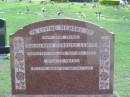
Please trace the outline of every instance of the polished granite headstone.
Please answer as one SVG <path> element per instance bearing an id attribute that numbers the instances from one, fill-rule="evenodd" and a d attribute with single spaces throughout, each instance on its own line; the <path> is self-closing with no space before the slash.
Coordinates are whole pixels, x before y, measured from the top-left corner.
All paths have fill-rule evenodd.
<path id="1" fill-rule="evenodd" d="M 0 54 L 5 54 L 9 53 L 9 46 L 6 46 L 6 21 L 5 20 L 0 18 Z"/>
<path id="2" fill-rule="evenodd" d="M 12 95 L 19 95 L 18 97 L 32 97 L 30 95 L 35 95 L 33 97 L 41 97 L 47 95 L 51 95 L 55 96 L 60 97 L 60 95 L 67 97 L 67 95 L 85 95 L 85 97 L 117 97 L 113 92 L 113 86 L 114 54 L 114 34 L 110 33 L 104 29 L 98 26 L 91 23 L 76 20 L 66 19 L 51 19 L 53 20 L 48 20 L 34 23 L 24 27 L 11 36 L 10 40 L 11 42 L 11 58 L 12 80 Z M 41 94 L 43 96 L 37 96 Z"/>
<path id="3" fill-rule="evenodd" d="M 0 46 L 5 46 L 6 44 L 6 38 L 5 40 L 6 36 L 6 23 L 4 19 L 0 19 Z"/>

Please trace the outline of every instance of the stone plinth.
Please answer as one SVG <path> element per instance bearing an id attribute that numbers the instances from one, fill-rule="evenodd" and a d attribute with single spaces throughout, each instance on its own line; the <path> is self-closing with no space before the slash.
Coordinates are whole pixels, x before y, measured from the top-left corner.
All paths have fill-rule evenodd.
<path id="1" fill-rule="evenodd" d="M 115 93 L 113 94 L 109 94 L 95 95 L 17 95 L 7 96 L 10 97 L 121 97 L 117 94 L 119 93 Z"/>

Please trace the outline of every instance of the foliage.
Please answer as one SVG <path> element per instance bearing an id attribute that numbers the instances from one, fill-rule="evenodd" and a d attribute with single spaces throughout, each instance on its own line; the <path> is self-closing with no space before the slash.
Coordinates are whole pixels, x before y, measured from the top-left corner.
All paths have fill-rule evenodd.
<path id="1" fill-rule="evenodd" d="M 52 1 L 61 3 L 62 1 L 62 3 L 65 2 L 69 2 L 69 0 L 50 0 Z"/>
<path id="2" fill-rule="evenodd" d="M 120 1 L 118 0 L 100 0 L 98 1 L 102 4 L 111 5 L 119 5 L 120 3 Z"/>

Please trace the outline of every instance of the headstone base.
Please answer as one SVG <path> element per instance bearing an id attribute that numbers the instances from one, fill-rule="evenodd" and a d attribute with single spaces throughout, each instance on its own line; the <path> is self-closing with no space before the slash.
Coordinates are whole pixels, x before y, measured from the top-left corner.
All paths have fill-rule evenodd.
<path id="1" fill-rule="evenodd" d="M 9 46 L 0 46 L 0 54 L 8 54 L 9 52 Z"/>
<path id="2" fill-rule="evenodd" d="M 121 97 L 117 94 L 119 93 L 115 93 L 113 94 L 109 94 L 95 95 L 17 95 L 7 96 L 10 97 Z"/>

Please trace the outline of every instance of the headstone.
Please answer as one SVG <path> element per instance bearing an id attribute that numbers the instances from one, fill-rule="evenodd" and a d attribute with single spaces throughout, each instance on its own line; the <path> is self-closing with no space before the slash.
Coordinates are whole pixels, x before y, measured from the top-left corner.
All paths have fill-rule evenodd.
<path id="1" fill-rule="evenodd" d="M 97 6 L 97 4 L 95 2 L 92 6 L 92 8 L 96 8 Z"/>
<path id="2" fill-rule="evenodd" d="M 42 14 L 46 12 L 48 10 L 44 7 L 42 7 L 41 10 Z"/>
<path id="3" fill-rule="evenodd" d="M 6 23 L 4 19 L 0 19 L 0 46 L 5 46 L 6 44 Z"/>
<path id="4" fill-rule="evenodd" d="M 5 54 L 9 53 L 9 48 L 10 47 L 6 46 L 6 21 L 4 19 L 0 19 L 0 54 Z"/>
<path id="5" fill-rule="evenodd" d="M 12 35 L 10 39 L 11 43 L 11 58 L 12 80 L 12 91 L 13 97 L 83 97 L 117 97 L 113 92 L 113 81 L 114 59 L 114 34 L 108 32 L 104 29 L 100 27 L 90 23 L 76 20 L 66 19 L 52 19 L 31 24 L 18 31 L 13 35 Z M 34 96 L 27 96 L 32 95 Z M 36 96 L 41 95 L 43 96 Z"/>
<path id="6" fill-rule="evenodd" d="M 57 14 L 59 16 L 63 15 L 64 13 L 63 9 L 58 9 Z"/>
<path id="7" fill-rule="evenodd" d="M 96 14 L 99 20 L 101 19 L 102 12 L 101 11 L 97 11 Z"/>
<path id="8" fill-rule="evenodd" d="M 29 13 L 30 11 L 30 10 L 29 6 L 26 6 L 26 12 Z"/>
<path id="9" fill-rule="evenodd" d="M 86 19 L 86 14 L 84 12 L 80 11 L 79 10 L 78 14 L 81 18 Z"/>

